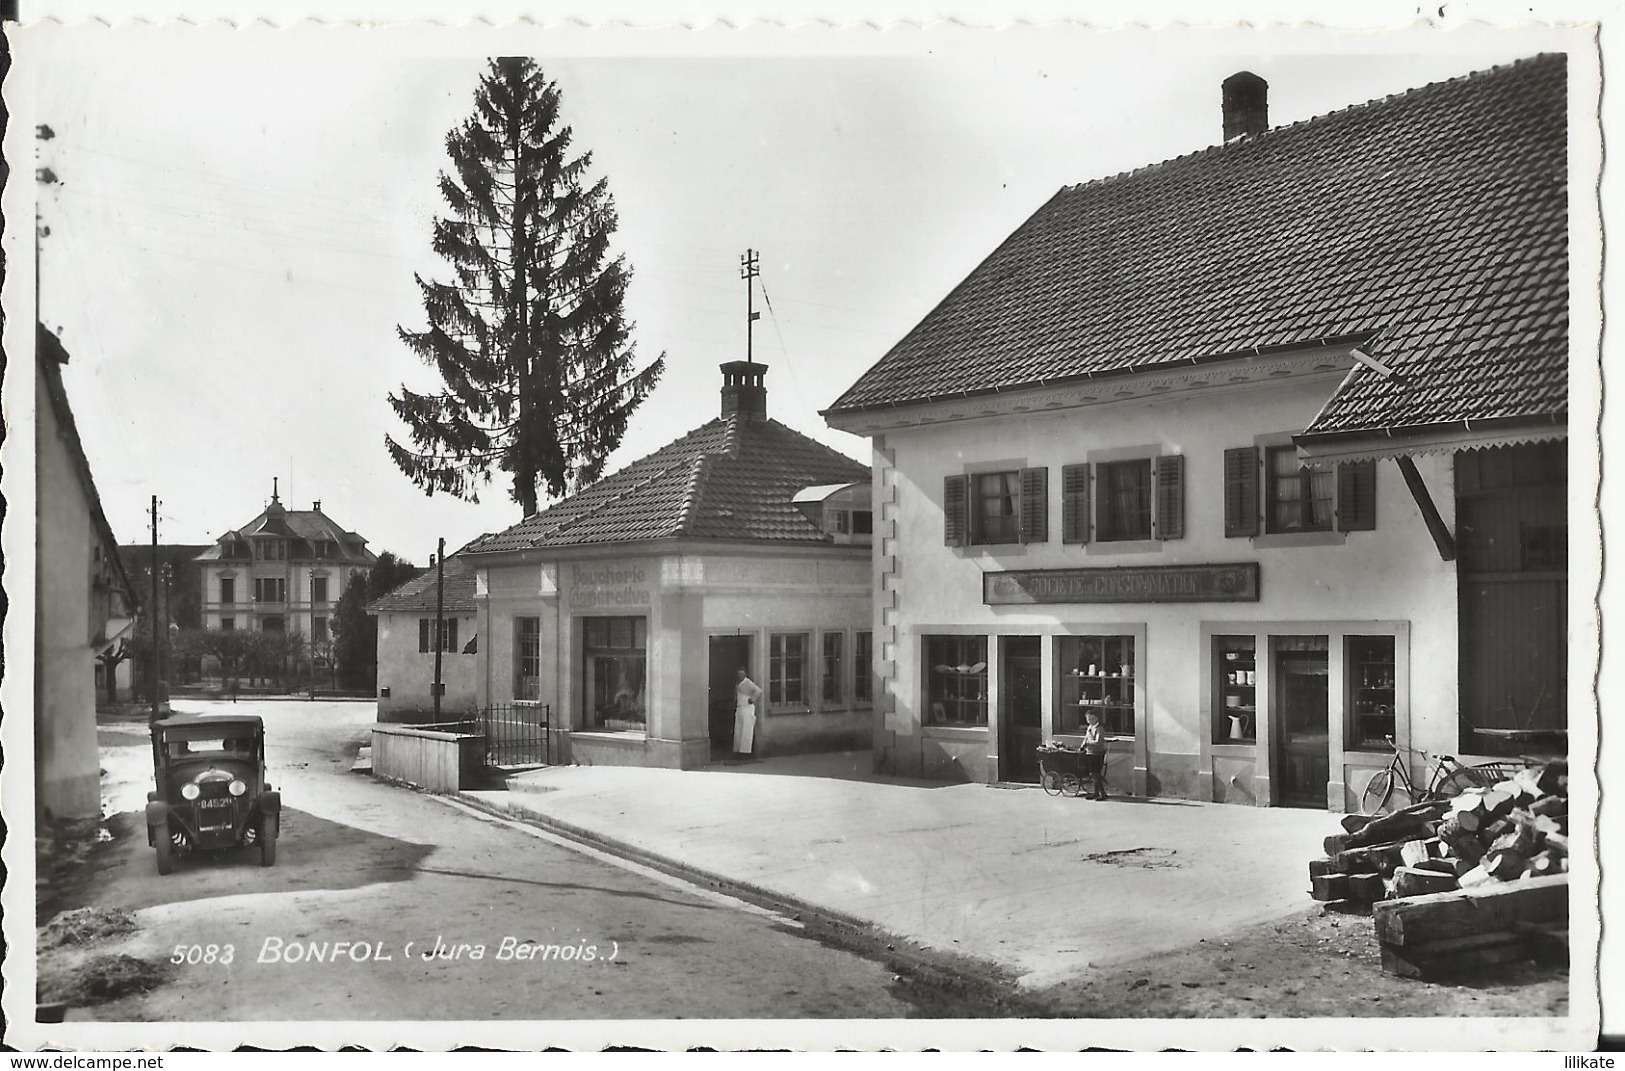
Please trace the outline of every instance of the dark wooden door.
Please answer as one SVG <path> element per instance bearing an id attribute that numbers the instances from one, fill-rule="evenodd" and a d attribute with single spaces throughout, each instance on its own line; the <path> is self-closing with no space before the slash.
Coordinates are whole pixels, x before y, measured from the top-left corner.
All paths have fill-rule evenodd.
<path id="1" fill-rule="evenodd" d="M 1561 739 L 1567 728 L 1567 587 L 1566 460 L 1562 442 L 1463 452 L 1456 459 L 1459 602 L 1459 684 L 1462 721 L 1459 747 L 1468 753 L 1516 755 Z"/>
<path id="2" fill-rule="evenodd" d="M 732 748 L 736 704 L 737 670 L 742 668 L 750 669 L 750 642 L 747 636 L 720 636 L 710 638 L 709 655 L 708 716 L 709 734 L 714 750 L 728 751 Z"/>
<path id="3" fill-rule="evenodd" d="M 1034 783 L 1038 782 L 1037 748 L 1042 738 L 1042 672 L 1041 639 L 1035 636 L 1016 636 L 1001 638 L 1000 729 L 999 763 L 1001 780 L 1009 782 Z"/>
<path id="4" fill-rule="evenodd" d="M 1274 668 L 1275 700 L 1272 714 L 1276 729 L 1276 799 L 1280 806 L 1326 808 L 1329 773 L 1329 690 L 1328 655 L 1321 637 L 1278 637 Z M 1323 649 L 1315 650 L 1318 641 Z"/>

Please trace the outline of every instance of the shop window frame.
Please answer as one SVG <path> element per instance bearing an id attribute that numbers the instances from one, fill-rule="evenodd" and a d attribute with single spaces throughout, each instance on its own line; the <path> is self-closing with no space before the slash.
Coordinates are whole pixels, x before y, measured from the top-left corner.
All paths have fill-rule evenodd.
<path id="1" fill-rule="evenodd" d="M 943 729 L 986 729 L 989 725 L 989 707 L 988 636 L 980 633 L 933 633 L 920 636 L 923 705 L 922 722 L 925 727 Z M 950 705 L 960 715 L 949 716 Z M 960 666 L 968 667 L 967 672 L 957 672 Z M 940 670 L 938 666 L 948 666 L 950 670 Z M 971 712 L 969 718 L 962 715 L 967 711 Z"/>

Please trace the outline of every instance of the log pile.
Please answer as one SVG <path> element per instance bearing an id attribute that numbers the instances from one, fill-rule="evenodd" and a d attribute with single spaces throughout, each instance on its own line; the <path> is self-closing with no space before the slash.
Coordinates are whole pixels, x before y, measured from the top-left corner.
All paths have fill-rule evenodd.
<path id="1" fill-rule="evenodd" d="M 1326 837 L 1323 857 L 1309 862 L 1310 893 L 1317 901 L 1371 906 L 1386 971 L 1427 980 L 1456 972 L 1535 957 L 1545 962 L 1566 961 L 1568 839 L 1566 762 L 1557 761 L 1529 767 L 1492 786 L 1471 788 L 1452 798 L 1425 802 L 1382 816 L 1344 815 L 1342 833 Z"/>

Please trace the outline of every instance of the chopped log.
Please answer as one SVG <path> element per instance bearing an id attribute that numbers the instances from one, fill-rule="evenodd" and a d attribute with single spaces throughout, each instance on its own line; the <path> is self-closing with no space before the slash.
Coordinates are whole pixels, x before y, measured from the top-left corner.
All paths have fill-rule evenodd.
<path id="1" fill-rule="evenodd" d="M 1558 872 L 1557 857 L 1550 851 L 1545 851 L 1528 859 L 1525 865 L 1524 874 L 1530 876 L 1544 876 Z"/>
<path id="2" fill-rule="evenodd" d="M 1484 827 L 1488 820 L 1481 810 L 1464 810 L 1453 813 L 1448 820 L 1453 821 L 1457 828 L 1466 833 L 1475 834 Z"/>
<path id="3" fill-rule="evenodd" d="M 1543 839 L 1546 848 L 1561 855 L 1566 859 L 1569 854 L 1569 839 L 1567 835 L 1555 833 L 1547 833 Z"/>
<path id="4" fill-rule="evenodd" d="M 1463 889 L 1475 888 L 1498 883 L 1498 879 L 1481 864 L 1458 876 L 1458 884 Z"/>
<path id="5" fill-rule="evenodd" d="M 1373 903 L 1385 898 L 1387 890 L 1381 875 L 1376 873 L 1361 873 L 1347 875 L 1348 898 L 1367 903 Z"/>
<path id="6" fill-rule="evenodd" d="M 1328 874 L 1337 873 L 1334 860 L 1327 858 L 1309 860 L 1308 871 L 1311 878 Z"/>
<path id="7" fill-rule="evenodd" d="M 1376 816 L 1353 813 L 1342 815 L 1340 822 L 1346 834 L 1352 834 L 1357 833 L 1376 818 Z"/>
<path id="8" fill-rule="evenodd" d="M 1569 860 L 1567 854 L 1563 854 L 1557 858 L 1557 862 L 1560 873 L 1565 874 L 1569 871 Z"/>
<path id="9" fill-rule="evenodd" d="M 1567 760 L 1555 760 L 1546 764 L 1541 770 L 1538 776 L 1537 783 L 1539 789 L 1542 793 L 1550 795 L 1567 795 Z"/>
<path id="10" fill-rule="evenodd" d="M 1511 811 L 1517 802 L 1515 794 L 1492 788 L 1484 792 L 1483 797 L 1486 807 L 1491 814 L 1497 817 L 1504 817 Z"/>
<path id="11" fill-rule="evenodd" d="M 1522 788 L 1527 793 L 1534 796 L 1544 796 L 1545 794 L 1540 785 L 1541 767 L 1527 767 L 1513 775 L 1511 780 Z"/>
<path id="12" fill-rule="evenodd" d="M 1476 859 L 1455 858 L 1451 860 L 1453 867 L 1453 873 L 1458 877 L 1477 868 L 1478 864 Z"/>
<path id="13" fill-rule="evenodd" d="M 1462 824 L 1460 814 L 1452 814 L 1438 824 L 1437 833 L 1441 842 L 1448 846 L 1453 855 L 1476 862 L 1483 855 L 1483 847 L 1473 831 L 1465 828 Z"/>
<path id="14" fill-rule="evenodd" d="M 1513 828 L 1496 837 L 1489 847 L 1490 853 L 1511 852 L 1526 858 L 1537 850 L 1537 835 L 1532 826 L 1517 822 Z"/>
<path id="15" fill-rule="evenodd" d="M 1409 897 L 1453 890 L 1459 886 L 1455 876 L 1433 870 L 1402 866 L 1394 872 L 1394 892 L 1397 897 Z"/>
<path id="16" fill-rule="evenodd" d="M 1529 805 L 1528 811 L 1532 814 L 1538 816 L 1551 816 L 1566 815 L 1568 803 L 1566 797 L 1558 796 L 1546 796 Z"/>
<path id="17" fill-rule="evenodd" d="M 1427 870 L 1456 877 L 1457 873 L 1457 866 L 1465 861 L 1456 859 L 1436 858 L 1428 858 L 1420 861 L 1414 865 L 1413 869 Z M 1471 869 L 1471 865 L 1467 865 L 1464 869 Z"/>
<path id="18" fill-rule="evenodd" d="M 1502 881 L 1511 881 L 1520 876 L 1527 857 L 1515 851 L 1503 850 L 1492 852 L 1486 855 L 1480 866 L 1495 879 Z"/>
<path id="19" fill-rule="evenodd" d="M 1341 873 L 1312 876 L 1311 881 L 1311 895 L 1314 900 L 1327 901 L 1347 899 L 1349 894 L 1349 875 Z"/>
<path id="20" fill-rule="evenodd" d="M 1383 967 L 1386 972 L 1403 977 L 1430 980 L 1447 977 L 1489 966 L 1521 961 L 1530 957 L 1526 942 L 1521 934 L 1505 932 L 1468 938 L 1466 943 L 1449 940 L 1411 947 L 1385 946 L 1381 950 Z"/>
<path id="21" fill-rule="evenodd" d="M 1346 848 L 1362 847 L 1383 843 L 1409 839 L 1415 834 L 1422 833 L 1433 822 L 1448 811 L 1450 804 L 1447 799 L 1416 804 L 1374 819 L 1361 828 L 1358 832 L 1349 834 L 1346 839 Z M 1336 854 L 1328 850 L 1327 854 Z"/>
<path id="22" fill-rule="evenodd" d="M 1405 842 L 1400 846 L 1400 854 L 1403 866 L 1413 866 L 1432 858 L 1436 858 L 1440 847 L 1440 841 L 1436 838 L 1418 839 Z"/>
<path id="23" fill-rule="evenodd" d="M 1380 943 L 1402 946 L 1509 929 L 1514 921 L 1564 923 L 1568 920 L 1569 887 L 1566 875 L 1530 879 L 1510 883 L 1491 882 L 1485 887 L 1380 902 L 1373 907 L 1374 929 Z"/>
<path id="24" fill-rule="evenodd" d="M 1326 856 L 1333 857 L 1348 849 L 1349 834 L 1327 835 L 1323 841 L 1323 851 Z"/>
<path id="25" fill-rule="evenodd" d="M 1479 830 L 1479 837 L 1481 841 L 1488 843 L 1514 827 L 1515 823 L 1507 818 L 1495 818 Z"/>
<path id="26" fill-rule="evenodd" d="M 1339 853 L 1333 857 L 1335 866 L 1340 872 L 1348 874 L 1375 872 L 1384 877 L 1391 875 L 1394 869 L 1403 864 L 1400 844 L 1382 844 L 1361 848 L 1352 848 Z"/>

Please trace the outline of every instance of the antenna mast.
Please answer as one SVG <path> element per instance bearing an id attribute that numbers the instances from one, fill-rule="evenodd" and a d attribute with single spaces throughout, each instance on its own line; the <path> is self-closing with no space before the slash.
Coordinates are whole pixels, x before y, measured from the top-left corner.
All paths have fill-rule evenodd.
<path id="1" fill-rule="evenodd" d="M 741 258 L 741 278 L 746 281 L 747 299 L 747 363 L 753 363 L 753 325 L 760 317 L 760 313 L 753 310 L 753 287 L 750 280 L 760 277 L 759 252 L 748 248 L 746 253 Z"/>

